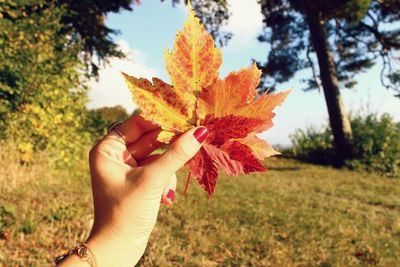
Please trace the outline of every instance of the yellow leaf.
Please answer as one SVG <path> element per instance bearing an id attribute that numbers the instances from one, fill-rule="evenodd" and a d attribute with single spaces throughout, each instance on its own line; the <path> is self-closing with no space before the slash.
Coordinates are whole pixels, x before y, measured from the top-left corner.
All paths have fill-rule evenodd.
<path id="1" fill-rule="evenodd" d="M 189 15 L 182 30 L 177 33 L 173 50 L 170 54 L 166 48 L 164 55 L 165 55 L 166 67 L 172 83 L 181 93 L 189 92 L 197 94 L 204 88 L 211 85 L 218 77 L 218 71 L 222 61 L 221 50 L 214 47 L 214 42 L 212 37 L 209 33 L 205 31 L 204 27 L 196 16 L 189 2 Z"/>
<path id="2" fill-rule="evenodd" d="M 175 93 L 173 87 L 165 83 L 158 79 L 153 79 L 154 86 L 150 81 L 143 79 L 138 79 L 129 75 L 122 73 L 128 86 L 132 93 L 134 102 L 143 110 L 141 114 L 144 118 L 159 124 L 164 129 L 169 130 L 173 129 L 174 130 L 183 132 L 191 128 L 193 126 L 188 122 L 191 118 L 192 111 L 187 108 L 180 100 L 179 96 Z"/>
<path id="3" fill-rule="evenodd" d="M 158 134 L 157 139 L 158 141 L 168 144 L 174 136 L 175 134 L 175 132 L 167 131 L 162 131 Z"/>

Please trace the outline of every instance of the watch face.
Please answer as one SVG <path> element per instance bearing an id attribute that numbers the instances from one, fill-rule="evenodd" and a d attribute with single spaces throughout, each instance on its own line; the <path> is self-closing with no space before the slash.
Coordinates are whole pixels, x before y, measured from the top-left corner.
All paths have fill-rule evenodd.
<path id="1" fill-rule="evenodd" d="M 87 255 L 87 248 L 84 246 L 82 246 L 78 248 L 77 253 L 80 257 L 86 257 Z"/>

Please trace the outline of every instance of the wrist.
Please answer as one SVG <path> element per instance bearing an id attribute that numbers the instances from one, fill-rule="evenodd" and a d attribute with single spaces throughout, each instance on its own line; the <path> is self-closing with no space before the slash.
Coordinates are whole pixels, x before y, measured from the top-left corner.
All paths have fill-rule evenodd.
<path id="1" fill-rule="evenodd" d="M 85 266 L 89 265 L 92 267 L 98 267 L 97 261 L 95 256 L 91 249 L 89 248 L 87 244 L 81 244 L 76 247 L 68 252 L 68 253 L 63 255 L 56 258 L 55 262 L 57 266 L 72 266 L 70 265 L 79 266 Z"/>
<path id="2" fill-rule="evenodd" d="M 104 231 L 100 233 L 92 234 L 91 235 L 86 242 L 86 243 L 95 255 L 98 263 L 98 267 L 119 266 L 128 266 L 130 267 L 135 265 L 139 261 L 143 254 L 147 245 L 148 237 L 141 238 L 137 238 L 134 240 L 128 240 L 131 242 L 127 242 L 126 238 L 130 238 L 125 236 L 123 237 L 111 231 Z"/>

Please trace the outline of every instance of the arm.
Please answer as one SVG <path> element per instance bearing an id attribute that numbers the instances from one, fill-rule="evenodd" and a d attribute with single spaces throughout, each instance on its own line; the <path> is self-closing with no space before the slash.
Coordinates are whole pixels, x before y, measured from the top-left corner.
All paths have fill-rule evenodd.
<path id="1" fill-rule="evenodd" d="M 156 138 L 160 130 L 158 126 L 145 120 L 139 116 L 134 116 L 119 125 L 116 131 L 112 131 L 106 136 L 91 150 L 89 158 L 94 205 L 94 223 L 89 237 L 86 243 L 95 256 L 98 266 L 133 266 L 139 261 L 145 250 L 150 235 L 156 222 L 161 199 L 161 203 L 168 205 L 172 204 L 176 183 L 176 177 L 175 172 L 197 153 L 208 134 L 207 128 L 202 127 L 194 128 L 181 135 L 163 155 L 148 155 L 162 145 Z M 77 255 L 70 255 L 59 266 L 88 266 L 88 262 L 82 261 Z"/>

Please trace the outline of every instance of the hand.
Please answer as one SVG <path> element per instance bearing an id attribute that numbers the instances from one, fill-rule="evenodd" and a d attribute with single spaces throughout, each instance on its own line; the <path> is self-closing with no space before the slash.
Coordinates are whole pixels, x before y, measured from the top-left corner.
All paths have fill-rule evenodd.
<path id="1" fill-rule="evenodd" d="M 207 129 L 203 127 L 194 128 L 181 135 L 164 154 L 155 156 L 148 155 L 162 145 L 156 138 L 161 129 L 156 125 L 143 119 L 139 116 L 134 116 L 118 126 L 118 131 L 124 136 L 125 141 L 120 135 L 113 131 L 103 138 L 90 152 L 90 166 L 94 204 L 94 224 L 89 238 L 86 242 L 93 252 L 100 267 L 109 266 L 134 266 L 139 260 L 143 254 L 151 232 L 155 225 L 160 204 L 160 200 L 167 205 L 172 204 L 176 181 L 175 172 L 197 153 L 208 134 Z"/>

